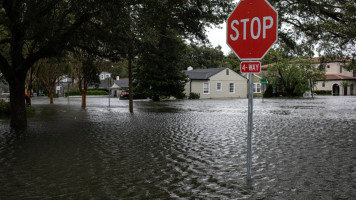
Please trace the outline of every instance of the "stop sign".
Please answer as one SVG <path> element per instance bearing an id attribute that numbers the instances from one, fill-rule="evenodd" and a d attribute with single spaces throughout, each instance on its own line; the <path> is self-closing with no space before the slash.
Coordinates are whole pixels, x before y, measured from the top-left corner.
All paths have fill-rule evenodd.
<path id="1" fill-rule="evenodd" d="M 240 0 L 240 1 L 235 9 L 230 15 L 227 20 L 227 43 L 230 47 L 233 50 L 240 60 L 261 60 L 271 47 L 277 40 L 278 20 L 278 15 L 276 10 L 265 0 Z"/>

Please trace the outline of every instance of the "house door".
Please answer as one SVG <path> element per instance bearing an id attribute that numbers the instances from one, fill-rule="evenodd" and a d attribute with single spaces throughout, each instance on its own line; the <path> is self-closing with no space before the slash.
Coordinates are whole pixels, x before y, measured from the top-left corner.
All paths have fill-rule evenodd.
<path id="1" fill-rule="evenodd" d="M 347 88 L 349 87 L 344 87 L 344 96 L 347 96 Z"/>
<path id="2" fill-rule="evenodd" d="M 333 96 L 339 96 L 340 94 L 340 89 L 338 84 L 334 84 L 333 87 L 333 88 L 332 92 Z"/>

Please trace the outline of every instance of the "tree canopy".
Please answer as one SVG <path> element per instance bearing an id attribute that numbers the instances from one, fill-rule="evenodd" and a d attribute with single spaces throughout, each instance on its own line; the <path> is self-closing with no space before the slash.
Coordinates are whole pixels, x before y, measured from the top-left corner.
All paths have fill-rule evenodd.
<path id="1" fill-rule="evenodd" d="M 161 96 L 170 96 L 181 97 L 184 90 L 185 77 L 177 65 L 184 57 L 185 44 L 183 40 L 197 41 L 206 41 L 205 28 L 210 25 L 222 23 L 232 8 L 232 1 L 217 0 L 217 1 L 204 0 L 200 1 L 192 1 L 179 0 L 175 1 L 148 1 L 143 3 L 138 9 L 140 10 L 138 15 L 141 20 L 138 20 L 139 28 L 142 32 L 142 36 L 139 56 L 139 60 L 136 78 L 138 88 L 143 92 L 157 100 Z"/>
<path id="2" fill-rule="evenodd" d="M 222 23 L 232 8 L 232 0 L 206 0 L 194 1 L 178 0 L 174 1 L 158 0 L 154 1 L 148 0 L 130 0 L 126 1 L 118 0 L 101 1 L 97 0 L 78 0 L 74 1 L 60 0 L 0 0 L 0 69 L 9 83 L 10 87 L 11 117 L 11 127 L 26 127 L 27 121 L 24 103 L 24 85 L 27 72 L 39 59 L 64 56 L 65 52 L 78 48 L 92 55 L 103 57 L 116 61 L 123 57 L 127 58 L 129 67 L 133 58 L 138 58 L 141 63 L 137 81 L 142 85 L 148 86 L 144 90 L 151 90 L 158 94 L 172 94 L 166 90 L 180 91 L 185 78 L 179 74 L 179 69 L 175 67 L 175 62 L 181 58 L 180 51 L 183 47 L 186 40 L 193 42 L 206 40 L 205 27 Z M 129 77 L 131 74 L 131 66 L 129 68 Z M 90 60 L 90 64 L 97 61 Z M 168 84 L 166 80 L 171 80 Z"/>
<path id="3" fill-rule="evenodd" d="M 269 0 L 270 3 L 278 10 L 280 26 L 279 37 L 281 42 L 280 46 L 286 50 L 289 54 L 309 56 L 313 54 L 313 50 L 315 50 L 326 56 L 337 55 L 340 57 L 347 56 L 345 57 L 355 58 L 356 42 L 356 2 L 353 0 L 342 0 L 338 1 L 330 0 Z"/>

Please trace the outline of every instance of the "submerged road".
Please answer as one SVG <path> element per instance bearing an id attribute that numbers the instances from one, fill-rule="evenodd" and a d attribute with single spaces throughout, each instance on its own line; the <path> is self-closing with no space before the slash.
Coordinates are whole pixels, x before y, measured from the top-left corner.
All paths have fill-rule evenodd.
<path id="1" fill-rule="evenodd" d="M 37 112 L 28 117 L 29 128 L 19 133 L 9 129 L 9 119 L 0 117 L 0 199 L 351 199 L 356 198 L 356 97 L 325 97 L 319 96 L 315 99 L 264 99 L 254 99 L 253 162 L 251 184 L 246 184 L 247 99 L 166 101 L 164 102 L 134 101 L 134 114 L 128 113 L 128 101 L 112 99 L 108 108 L 108 98 L 88 98 L 87 109 L 80 109 L 80 98 L 71 98 L 69 104 L 66 98 L 55 99 L 55 104 L 50 106 L 48 98 L 33 98 L 33 104 Z"/>

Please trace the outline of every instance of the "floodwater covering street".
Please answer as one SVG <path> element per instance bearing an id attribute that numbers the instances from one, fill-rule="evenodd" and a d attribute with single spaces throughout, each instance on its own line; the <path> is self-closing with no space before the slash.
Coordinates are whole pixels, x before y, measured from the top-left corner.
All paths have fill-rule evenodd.
<path id="1" fill-rule="evenodd" d="M 356 199 L 356 97 L 330 97 L 319 96 L 314 99 L 263 99 L 254 99 L 253 163 L 251 184 L 246 182 L 247 99 L 201 100 L 185 100 L 156 102 L 148 101 L 134 101 L 134 114 L 128 113 L 128 101 L 112 98 L 109 106 L 109 98 L 87 98 L 87 109 L 80 109 L 80 98 L 70 98 L 70 102 L 64 98 L 54 99 L 54 105 L 49 105 L 48 98 L 33 98 L 33 106 L 37 111 L 28 117 L 28 128 L 24 131 L 15 131 L 9 128 L 9 118 L 0 117 L 0 199 L 243 199 Z"/>

